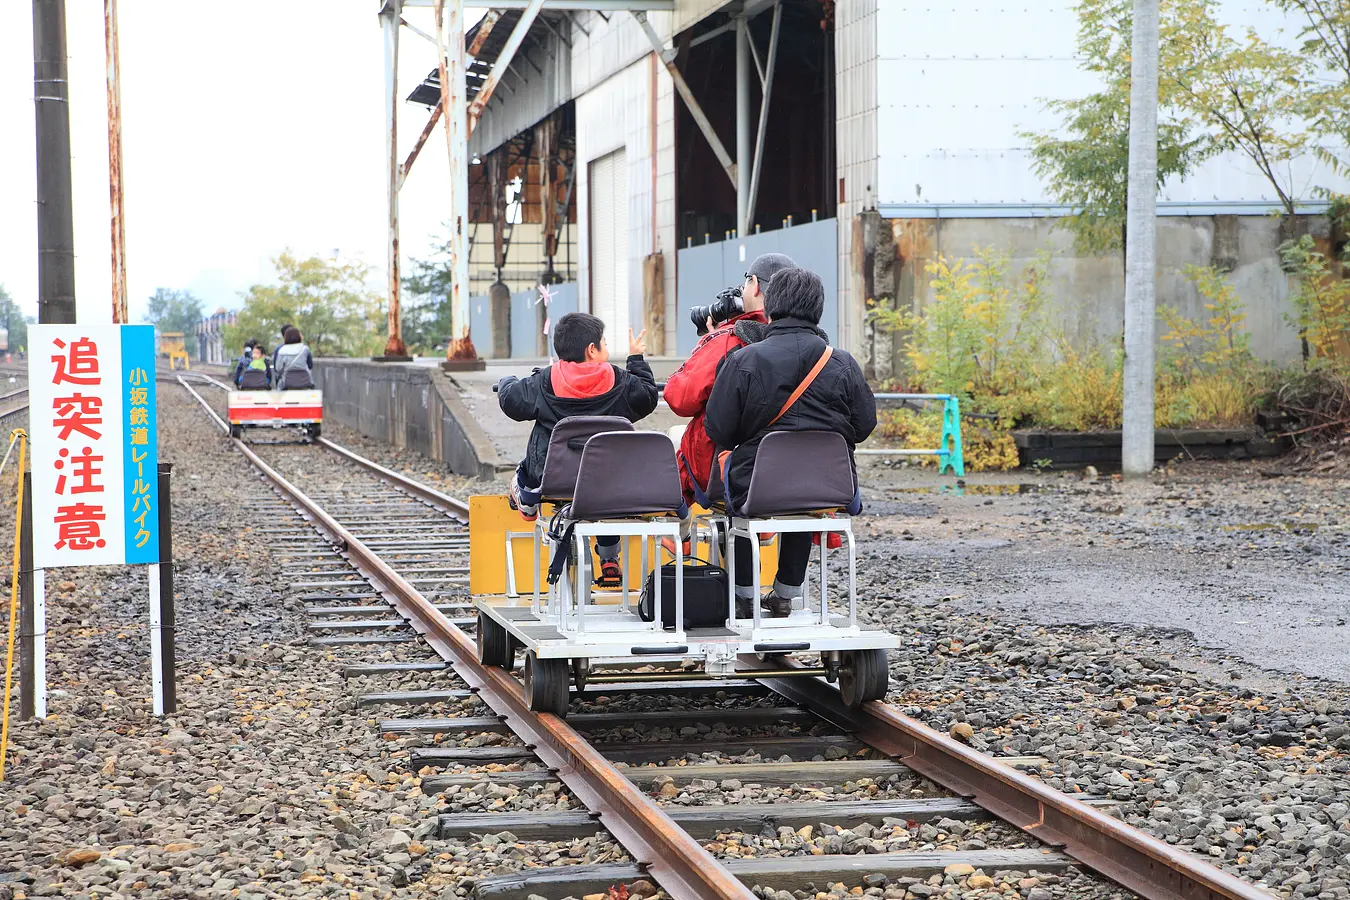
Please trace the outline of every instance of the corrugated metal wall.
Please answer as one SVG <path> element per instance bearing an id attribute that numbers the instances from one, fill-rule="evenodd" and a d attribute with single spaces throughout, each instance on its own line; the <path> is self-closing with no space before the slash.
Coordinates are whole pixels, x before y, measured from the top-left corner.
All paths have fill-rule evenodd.
<path id="1" fill-rule="evenodd" d="M 642 260 L 655 248 L 665 255 L 666 349 L 674 347 L 675 258 L 674 191 L 673 84 L 663 66 L 656 69 L 656 167 L 652 171 L 652 58 L 650 53 L 576 97 L 578 180 L 578 264 L 581 310 L 592 310 L 590 293 L 592 249 L 590 245 L 590 163 L 621 148 L 624 152 L 627 182 L 628 261 L 626 290 L 629 323 L 643 322 Z M 653 240 L 653 203 L 656 211 L 656 232 Z M 627 340 L 625 334 L 611 338 Z"/>
<path id="2" fill-rule="evenodd" d="M 679 303 L 675 314 L 678 337 L 677 351 L 680 356 L 688 355 L 698 340 L 690 315 L 692 306 L 705 306 L 713 302 L 718 292 L 729 286 L 743 282 L 745 272 L 754 258 L 764 253 L 776 252 L 788 254 L 799 266 L 810 269 L 821 277 L 825 291 L 825 308 L 820 325 L 830 336 L 832 343 L 840 345 L 838 333 L 838 270 L 834 249 L 837 239 L 835 219 L 827 219 L 749 236 L 743 240 L 721 241 L 679 250 Z"/>
<path id="3" fill-rule="evenodd" d="M 875 207 L 878 172 L 878 46 L 879 0 L 838 0 L 835 9 L 837 168 L 841 186 L 838 209 L 838 237 L 839 307 L 842 314 L 838 344 L 852 350 L 861 342 L 863 297 L 856 296 L 862 291 L 859 283 L 860 267 L 853 264 L 853 223 L 858 212 Z"/>
<path id="4" fill-rule="evenodd" d="M 511 309 L 510 336 L 511 358 L 524 359 L 547 357 L 551 352 L 551 326 L 564 315 L 577 310 L 577 285 L 572 283 L 549 286 L 550 297 L 543 312 L 547 319 L 550 334 L 545 334 L 541 325 L 540 294 L 536 288 L 511 293 Z M 470 337 L 483 358 L 492 358 L 493 332 L 488 296 L 470 297 Z"/>
<path id="5" fill-rule="evenodd" d="M 532 43 L 539 32 L 537 24 L 530 41 L 518 51 L 510 69 L 506 72 L 469 140 L 468 147 L 471 156 L 485 154 L 539 121 L 572 98 L 572 51 L 550 33 L 541 38 L 542 47 Z"/>

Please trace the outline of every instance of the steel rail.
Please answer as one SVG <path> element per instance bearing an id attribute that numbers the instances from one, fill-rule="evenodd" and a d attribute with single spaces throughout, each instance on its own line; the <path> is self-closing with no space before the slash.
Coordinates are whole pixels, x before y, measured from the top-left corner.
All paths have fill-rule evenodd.
<path id="1" fill-rule="evenodd" d="M 530 710 L 520 684 L 506 671 L 479 663 L 475 645 L 421 594 L 375 553 L 238 439 L 230 441 L 276 487 L 301 509 L 303 515 L 412 626 L 477 694 L 597 818 L 643 869 L 675 900 L 754 900 L 755 895 L 624 775 L 560 717 Z M 228 433 L 228 426 L 193 388 L 180 378 L 180 382 L 212 416 Z"/>
<path id="2" fill-rule="evenodd" d="M 1087 868 L 1150 900 L 1272 900 L 1276 895 L 1240 879 L 971 748 L 904 715 L 888 704 L 871 700 L 858 710 L 847 708 L 837 691 L 818 678 L 762 677 L 761 682 L 776 693 L 816 713 L 945 788 L 973 802 L 1049 846 L 1060 849 Z M 792 661 L 769 659 L 749 662 L 752 668 L 780 668 Z"/>
<path id="3" fill-rule="evenodd" d="M 469 507 L 466 503 L 429 487 L 357 454 L 325 438 L 319 437 L 316 442 L 321 446 L 343 457 L 393 485 L 399 489 L 426 502 L 438 510 L 465 524 L 468 523 Z"/>

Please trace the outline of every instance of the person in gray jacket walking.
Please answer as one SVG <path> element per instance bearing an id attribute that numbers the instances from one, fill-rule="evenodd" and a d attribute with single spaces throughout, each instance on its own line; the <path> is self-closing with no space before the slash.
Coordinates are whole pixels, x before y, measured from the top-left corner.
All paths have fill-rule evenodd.
<path id="1" fill-rule="evenodd" d="M 277 348 L 273 356 L 274 384 L 277 390 L 310 389 L 314 388 L 312 354 L 305 344 L 299 329 L 292 325 L 283 331 L 284 343 Z"/>

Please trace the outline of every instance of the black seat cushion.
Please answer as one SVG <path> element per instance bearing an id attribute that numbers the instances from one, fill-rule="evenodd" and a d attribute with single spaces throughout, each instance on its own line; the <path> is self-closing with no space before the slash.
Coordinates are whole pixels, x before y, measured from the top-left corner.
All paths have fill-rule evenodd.
<path id="1" fill-rule="evenodd" d="M 582 453 L 587 440 L 596 434 L 608 432 L 633 431 L 633 423 L 626 418 L 611 416 L 574 416 L 561 419 L 554 427 L 551 434 L 539 492 L 541 497 L 552 500 L 570 500 L 574 495 Z"/>
<path id="2" fill-rule="evenodd" d="M 856 485 L 848 444 L 842 435 L 828 431 L 771 432 L 761 442 L 755 457 L 753 473 L 741 515 L 753 518 L 799 515 L 826 509 L 847 508 L 854 500 Z"/>
<path id="3" fill-rule="evenodd" d="M 626 518 L 655 514 L 681 512 L 684 505 L 673 445 L 667 435 L 657 432 L 628 431 L 597 434 L 587 441 L 582 457 L 571 507 L 571 518 L 582 522 L 608 518 Z"/>

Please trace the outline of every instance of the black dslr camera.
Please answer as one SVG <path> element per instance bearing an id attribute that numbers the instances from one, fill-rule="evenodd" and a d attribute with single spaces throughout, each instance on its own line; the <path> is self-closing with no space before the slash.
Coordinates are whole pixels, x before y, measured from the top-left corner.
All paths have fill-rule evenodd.
<path id="1" fill-rule="evenodd" d="M 700 337 L 708 332 L 707 320 L 711 319 L 715 326 L 743 312 L 742 289 L 741 285 L 735 285 L 718 293 L 714 302 L 706 306 L 692 306 L 690 313 L 690 318 Z"/>

